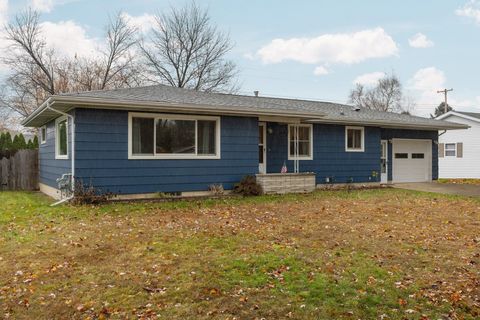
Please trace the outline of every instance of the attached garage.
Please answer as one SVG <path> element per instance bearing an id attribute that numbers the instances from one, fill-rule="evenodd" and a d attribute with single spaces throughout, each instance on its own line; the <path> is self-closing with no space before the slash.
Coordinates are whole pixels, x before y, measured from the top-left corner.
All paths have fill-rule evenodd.
<path id="1" fill-rule="evenodd" d="M 392 139 L 393 177 L 393 183 L 406 182 L 423 182 L 432 180 L 432 140 L 407 139 Z"/>

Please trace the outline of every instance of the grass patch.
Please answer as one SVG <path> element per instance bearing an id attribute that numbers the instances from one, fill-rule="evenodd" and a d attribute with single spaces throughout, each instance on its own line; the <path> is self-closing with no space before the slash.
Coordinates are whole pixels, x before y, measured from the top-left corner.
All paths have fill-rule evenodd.
<path id="1" fill-rule="evenodd" d="M 480 185 L 480 179 L 472 179 L 474 178 L 466 179 L 450 179 L 440 178 L 439 180 L 438 178 L 438 183 L 443 183 L 460 184 L 479 185 Z"/>
<path id="2" fill-rule="evenodd" d="M 375 189 L 350 191 L 321 191 L 307 195 L 265 196 L 250 198 L 232 198 L 196 201 L 113 203 L 100 206 L 49 207 L 50 199 L 35 193 L 4 192 L 0 196 L 0 265 L 0 317 L 20 319 L 66 318 L 71 319 L 99 318 L 198 319 L 260 318 L 275 319 L 368 319 L 386 317 L 392 319 L 436 319 L 444 317 L 474 319 L 480 317 L 478 304 L 480 300 L 478 242 L 480 211 L 478 200 L 457 196 L 447 196 L 395 189 Z"/>

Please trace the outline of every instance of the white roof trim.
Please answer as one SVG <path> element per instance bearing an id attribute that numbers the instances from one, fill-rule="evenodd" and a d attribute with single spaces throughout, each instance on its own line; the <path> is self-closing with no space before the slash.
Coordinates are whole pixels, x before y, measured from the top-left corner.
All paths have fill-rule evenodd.
<path id="1" fill-rule="evenodd" d="M 469 126 L 452 122 L 428 123 L 412 123 L 394 120 L 358 119 L 346 118 L 348 119 L 329 119 L 327 115 L 322 112 L 309 111 L 283 110 L 280 115 L 278 111 L 259 108 L 239 108 L 194 104 L 180 104 L 168 102 L 161 102 L 139 101 L 105 98 L 96 98 L 61 96 L 51 96 L 38 108 L 21 123 L 25 126 L 40 126 L 53 119 L 51 116 L 47 116 L 43 119 L 39 119 L 48 106 L 57 105 L 57 109 L 61 108 L 63 112 L 67 112 L 72 109 L 79 107 L 84 108 L 97 108 L 106 109 L 127 110 L 132 112 L 137 111 L 157 112 L 184 113 L 223 115 L 250 116 L 258 117 L 267 116 L 279 116 L 286 117 L 310 123 L 314 122 L 335 123 L 366 126 L 374 126 L 426 130 L 442 130 L 465 129 Z"/>
<path id="2" fill-rule="evenodd" d="M 449 130 L 466 129 L 469 127 L 467 125 L 463 125 L 451 122 L 452 126 L 441 124 L 443 125 L 435 125 L 435 126 L 427 124 L 416 124 L 401 123 L 393 121 L 354 120 L 352 119 L 340 120 L 324 119 L 309 119 L 304 122 L 309 123 L 315 123 L 338 124 L 358 126 L 372 126 L 384 128 L 390 128 L 420 130 L 428 130 L 432 131 L 445 130 Z"/>
<path id="3" fill-rule="evenodd" d="M 453 111 L 450 111 L 437 117 L 435 119 L 439 120 L 443 120 L 451 116 L 457 116 L 466 119 L 471 120 L 476 122 L 480 122 L 480 119 L 473 117 L 457 112 Z"/>

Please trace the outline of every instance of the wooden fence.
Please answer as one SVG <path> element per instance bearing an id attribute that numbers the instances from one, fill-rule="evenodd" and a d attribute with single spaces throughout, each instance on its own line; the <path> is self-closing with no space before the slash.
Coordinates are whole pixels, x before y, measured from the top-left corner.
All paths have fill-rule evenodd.
<path id="1" fill-rule="evenodd" d="M 20 150 L 9 158 L 3 158 L 0 162 L 0 190 L 37 190 L 38 188 L 39 177 L 38 156 L 38 150 Z"/>

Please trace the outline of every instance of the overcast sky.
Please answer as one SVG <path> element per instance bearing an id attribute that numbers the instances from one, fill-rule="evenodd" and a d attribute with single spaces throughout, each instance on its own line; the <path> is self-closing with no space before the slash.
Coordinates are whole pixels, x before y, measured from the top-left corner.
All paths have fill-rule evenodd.
<path id="1" fill-rule="evenodd" d="M 219 28 L 228 32 L 236 45 L 229 57 L 239 65 L 241 93 L 252 94 L 254 90 L 259 90 L 261 95 L 301 98 L 347 103 L 348 94 L 356 81 L 370 85 L 386 73 L 394 72 L 401 80 L 407 94 L 413 97 L 417 104 L 415 114 L 426 116 L 444 99 L 436 90 L 446 88 L 455 88 L 448 98 L 452 106 L 459 110 L 480 112 L 480 1 L 471 0 L 453 1 L 416 0 L 388 1 L 381 0 L 345 1 L 339 0 L 329 1 L 243 0 L 239 1 L 215 0 L 198 0 L 198 4 L 208 8 L 213 21 Z M 107 18 L 122 9 L 143 32 L 147 33 L 152 23 L 152 15 L 167 9 L 172 5 L 182 5 L 185 1 L 139 0 L 0 0 L 0 23 L 4 23 L 18 12 L 30 6 L 42 12 L 43 27 L 48 42 L 64 53 L 88 55 L 99 45 Z M 3 38 L 0 42 L 0 50 L 4 42 Z"/>

